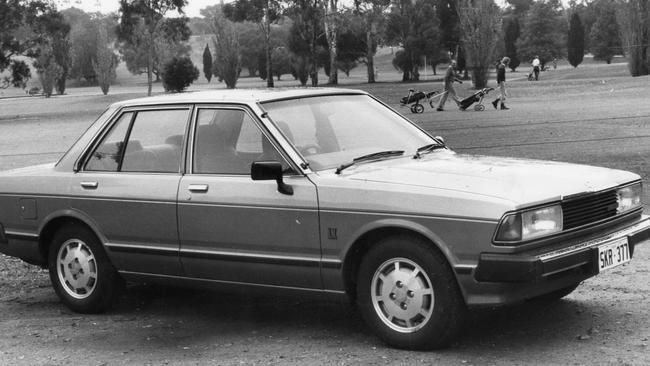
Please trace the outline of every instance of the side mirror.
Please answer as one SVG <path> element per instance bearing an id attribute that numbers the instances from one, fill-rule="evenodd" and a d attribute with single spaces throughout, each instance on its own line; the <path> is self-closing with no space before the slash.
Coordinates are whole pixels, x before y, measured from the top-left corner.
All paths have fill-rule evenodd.
<path id="1" fill-rule="evenodd" d="M 441 136 L 435 136 L 434 138 L 439 141 L 443 143 L 444 145 L 445 143 L 445 141 L 443 137 Z"/>
<path id="2" fill-rule="evenodd" d="M 283 169 L 281 163 L 276 161 L 259 161 L 257 162 L 253 162 L 251 166 L 251 176 L 252 180 L 274 180 L 277 182 L 278 190 L 280 193 L 288 195 L 293 195 L 293 188 L 289 185 L 283 182 Z"/>

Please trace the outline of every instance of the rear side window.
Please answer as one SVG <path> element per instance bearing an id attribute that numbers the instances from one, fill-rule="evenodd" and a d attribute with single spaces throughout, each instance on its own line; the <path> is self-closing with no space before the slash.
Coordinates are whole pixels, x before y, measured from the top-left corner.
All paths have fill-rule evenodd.
<path id="1" fill-rule="evenodd" d="M 124 141 L 133 117 L 134 113 L 125 113 L 120 117 L 111 130 L 105 137 L 101 144 L 96 148 L 86 165 L 85 169 L 93 171 L 117 171 L 124 151 Z"/>
<path id="2" fill-rule="evenodd" d="M 147 172 L 176 173 L 180 171 L 180 165 L 182 154 L 182 146 L 185 136 L 189 115 L 189 109 L 171 109 L 169 110 L 152 110 L 126 113 L 120 117 L 96 149 L 86 165 L 86 170 L 97 171 Z"/>

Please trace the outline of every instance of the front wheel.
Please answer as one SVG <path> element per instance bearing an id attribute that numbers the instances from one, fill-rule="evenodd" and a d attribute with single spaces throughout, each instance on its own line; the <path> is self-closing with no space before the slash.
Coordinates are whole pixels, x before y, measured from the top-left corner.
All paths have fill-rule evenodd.
<path id="1" fill-rule="evenodd" d="M 419 114 L 424 112 L 424 106 L 421 104 L 415 104 L 413 107 L 413 109 L 414 113 L 418 113 Z"/>
<path id="2" fill-rule="evenodd" d="M 82 313 L 100 313 L 110 308 L 116 297 L 120 282 L 119 276 L 109 261 L 100 242 L 92 231 L 79 224 L 69 224 L 58 230 L 53 239 L 48 258 L 49 272 L 51 281 L 56 293 L 67 306 L 74 311 Z"/>
<path id="3" fill-rule="evenodd" d="M 399 348 L 425 350 L 447 347 L 462 328 L 466 312 L 466 307 L 455 278 L 446 260 L 432 244 L 421 239 L 401 236 L 384 239 L 372 248 L 363 259 L 359 270 L 357 286 L 357 297 L 360 310 L 364 319 L 380 338 L 390 345 Z"/>

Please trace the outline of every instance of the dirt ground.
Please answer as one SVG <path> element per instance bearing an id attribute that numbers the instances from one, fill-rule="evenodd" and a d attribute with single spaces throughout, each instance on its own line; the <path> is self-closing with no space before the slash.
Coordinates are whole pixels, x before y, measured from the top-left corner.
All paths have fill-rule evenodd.
<path id="1" fill-rule="evenodd" d="M 104 315 L 82 315 L 71 312 L 59 302 L 49 283 L 47 272 L 0 255 L 0 365 L 119 365 L 126 364 L 247 365 L 251 364 L 314 365 L 402 364 L 445 365 L 650 365 L 649 339 L 650 335 L 650 245 L 638 247 L 631 263 L 588 280 L 564 300 L 549 304 L 527 303 L 511 307 L 473 310 L 464 333 L 450 349 L 434 352 L 411 352 L 389 348 L 371 334 L 355 309 L 347 304 L 300 298 L 265 297 L 173 289 L 138 284 L 129 286 L 116 309 Z M 650 78 L 592 79 L 576 81 L 546 79 L 538 83 L 511 81 L 510 111 L 495 111 L 491 106 L 482 112 L 450 110 L 440 113 L 426 106 L 425 114 L 413 115 L 406 109 L 399 110 L 433 133 L 442 136 L 457 152 L 527 157 L 577 162 L 632 170 L 642 175 L 648 188 L 650 147 L 650 105 L 647 100 Z M 0 170 L 55 160 L 110 102 L 133 95 L 0 100 Z M 363 86 L 394 107 L 409 87 L 426 90 L 439 88 L 439 84 L 384 84 Z M 461 95 L 470 92 L 461 88 Z"/>

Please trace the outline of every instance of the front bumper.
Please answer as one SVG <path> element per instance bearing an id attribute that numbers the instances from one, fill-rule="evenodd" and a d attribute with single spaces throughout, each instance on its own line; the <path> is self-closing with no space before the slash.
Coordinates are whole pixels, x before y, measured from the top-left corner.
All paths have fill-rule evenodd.
<path id="1" fill-rule="evenodd" d="M 597 254 L 599 246 L 627 237 L 631 257 L 636 246 L 650 239 L 650 217 L 641 216 L 634 220 L 621 223 L 615 227 L 604 228 L 564 240 L 557 241 L 554 245 L 536 250 L 510 254 L 494 253 L 482 253 L 476 266 L 469 270 L 457 268 L 457 275 L 468 306 L 492 306 L 516 303 L 558 290 L 576 285 L 585 280 L 598 274 L 598 263 Z"/>
<path id="2" fill-rule="evenodd" d="M 650 218 L 644 216 L 643 219 L 632 225 L 603 236 L 584 241 L 579 240 L 559 249 L 544 253 L 515 255 L 511 254 L 502 254 L 482 253 L 474 274 L 475 280 L 479 282 L 517 282 L 521 283 L 532 282 L 539 282 L 552 279 L 563 275 L 579 273 L 588 277 L 598 274 L 597 257 L 598 247 L 622 238 L 627 237 L 630 253 L 633 257 L 634 247 L 650 238 Z"/>

